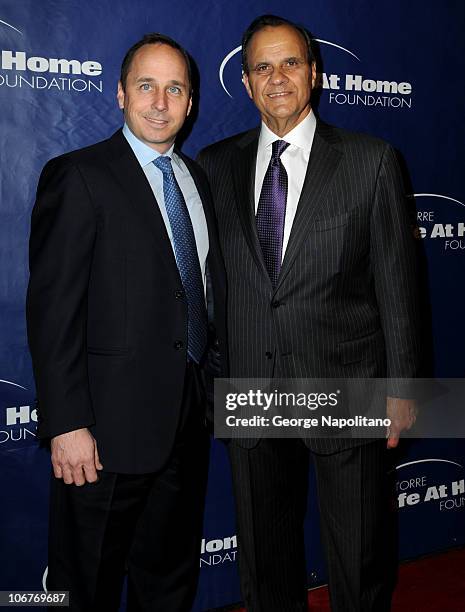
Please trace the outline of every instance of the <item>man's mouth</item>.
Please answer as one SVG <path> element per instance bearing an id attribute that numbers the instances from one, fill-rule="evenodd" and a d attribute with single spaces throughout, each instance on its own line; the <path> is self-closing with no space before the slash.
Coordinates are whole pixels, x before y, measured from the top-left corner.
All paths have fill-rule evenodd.
<path id="1" fill-rule="evenodd" d="M 267 97 L 274 99 L 275 98 L 279 98 L 284 97 L 290 95 L 291 92 L 273 92 L 268 94 L 267 93 Z"/>
<path id="2" fill-rule="evenodd" d="M 145 119 L 155 126 L 160 127 L 164 127 L 168 122 L 167 120 L 158 118 L 154 118 L 147 116 L 145 116 Z"/>

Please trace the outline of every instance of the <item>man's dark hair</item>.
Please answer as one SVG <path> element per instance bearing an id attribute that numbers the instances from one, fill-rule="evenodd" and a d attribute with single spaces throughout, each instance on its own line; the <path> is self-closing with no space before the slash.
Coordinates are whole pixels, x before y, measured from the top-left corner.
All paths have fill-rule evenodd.
<path id="1" fill-rule="evenodd" d="M 312 49 L 311 38 L 308 32 L 305 28 L 286 19 L 273 15 L 267 14 L 258 17 L 249 25 L 242 38 L 242 68 L 245 74 L 249 74 L 249 69 L 247 51 L 248 46 L 253 36 L 261 30 L 267 27 L 289 26 L 297 31 L 301 35 L 305 42 L 307 47 L 307 59 L 310 66 L 315 60 L 315 56 Z"/>
<path id="2" fill-rule="evenodd" d="M 173 39 L 160 33 L 148 33 L 128 50 L 124 58 L 121 66 L 120 81 L 121 82 L 123 91 L 125 91 L 127 78 L 134 55 L 139 49 L 145 45 L 156 44 L 165 44 L 179 51 L 182 55 L 185 61 L 187 70 L 188 78 L 189 93 L 192 93 L 192 79 L 190 58 L 186 50 Z"/>

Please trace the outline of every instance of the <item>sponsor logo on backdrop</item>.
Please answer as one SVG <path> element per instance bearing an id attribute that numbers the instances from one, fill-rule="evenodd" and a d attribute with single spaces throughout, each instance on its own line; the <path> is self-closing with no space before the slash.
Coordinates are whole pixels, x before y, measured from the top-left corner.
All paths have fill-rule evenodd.
<path id="1" fill-rule="evenodd" d="M 402 80 L 392 80 L 364 74 L 361 59 L 352 51 L 331 41 L 315 38 L 320 45 L 332 47 L 349 56 L 355 61 L 353 72 L 343 74 L 336 72 L 324 72 L 321 76 L 324 94 L 330 104 L 343 105 L 358 105 L 370 107 L 382 107 L 395 109 L 412 107 L 412 84 Z M 224 73 L 227 65 L 234 56 L 240 53 L 242 47 L 238 46 L 228 53 L 221 62 L 219 70 L 219 80 L 224 90 L 229 97 L 233 97 L 225 83 Z"/>
<path id="2" fill-rule="evenodd" d="M 419 193 L 409 196 L 416 199 L 417 209 L 417 226 L 415 232 L 415 237 L 420 240 L 426 240 L 431 248 L 438 248 L 442 251 L 453 254 L 465 250 L 465 203 L 449 196 L 431 193 Z"/>
<path id="3" fill-rule="evenodd" d="M 237 535 L 233 535 L 224 538 L 207 540 L 206 538 L 202 539 L 201 544 L 200 567 L 205 566 L 218 566 L 227 563 L 236 562 L 237 546 Z M 44 571 L 42 578 L 42 586 L 44 591 L 47 592 L 47 588 L 48 566 L 47 566 Z"/>
<path id="4" fill-rule="evenodd" d="M 83 60 L 75 58 L 49 57 L 43 53 L 29 53 L 19 46 L 15 48 L 1 49 L 0 68 L 0 88 L 15 88 L 67 92 L 103 92 L 103 82 L 100 78 L 103 71 L 102 64 L 96 60 Z M 23 32 L 11 24 L 0 19 L 0 35 L 2 26 L 11 29 L 23 36 Z"/>
<path id="5" fill-rule="evenodd" d="M 9 23 L 0 19 L 0 24 L 17 32 L 17 33 L 22 35 L 22 32 L 18 29 Z"/>
<path id="6" fill-rule="evenodd" d="M 29 391 L 21 385 L 13 381 L 0 379 L 0 387 L 2 394 L 2 406 L 0 410 L 0 448 L 8 448 L 27 445 L 31 443 L 35 443 L 37 423 L 37 413 L 34 407 L 22 402 L 21 399 L 31 395 Z M 5 400 L 7 404 L 5 408 L 4 404 Z M 8 398 L 7 400 L 3 399 L 4 396 Z"/>
<path id="7" fill-rule="evenodd" d="M 201 543 L 200 566 L 216 566 L 236 561 L 237 547 L 237 535 L 233 535 L 224 538 L 207 540 L 204 538 Z"/>
<path id="8" fill-rule="evenodd" d="M 399 509 L 405 511 L 413 507 L 432 505 L 440 512 L 453 512 L 465 509 L 465 470 L 462 464 L 447 459 L 435 458 L 430 458 L 405 463 L 397 466 L 398 477 L 397 484 L 397 499 Z M 443 478 L 437 475 L 440 471 L 439 466 L 447 467 L 448 478 Z M 432 465 L 436 465 L 436 472 L 434 476 L 431 470 Z M 413 472 L 413 476 L 404 476 L 405 471 Z"/>

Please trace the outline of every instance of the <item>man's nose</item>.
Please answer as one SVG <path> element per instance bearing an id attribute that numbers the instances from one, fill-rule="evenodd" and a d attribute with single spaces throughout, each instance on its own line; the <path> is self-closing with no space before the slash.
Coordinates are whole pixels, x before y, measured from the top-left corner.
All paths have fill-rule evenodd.
<path id="1" fill-rule="evenodd" d="M 166 91 L 158 90 L 154 92 L 152 102 L 152 107 L 161 112 L 167 110 L 168 106 L 167 97 Z"/>
<path id="2" fill-rule="evenodd" d="M 288 78 L 286 74 L 280 66 L 279 67 L 275 67 L 271 76 L 271 81 L 272 83 L 277 85 L 278 84 L 284 83 L 288 81 Z"/>

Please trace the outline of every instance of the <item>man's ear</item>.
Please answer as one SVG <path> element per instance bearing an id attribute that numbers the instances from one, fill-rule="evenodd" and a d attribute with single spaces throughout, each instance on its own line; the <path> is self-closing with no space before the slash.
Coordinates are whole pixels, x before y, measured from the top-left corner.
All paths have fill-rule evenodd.
<path id="1" fill-rule="evenodd" d="M 312 62 L 311 69 L 311 85 L 312 89 L 314 89 L 317 83 L 316 63 L 317 62 Z"/>
<path id="2" fill-rule="evenodd" d="M 244 72 L 243 71 L 242 80 L 242 81 L 250 98 L 253 99 L 253 96 L 249 81 L 248 75 Z"/>
<path id="3" fill-rule="evenodd" d="M 120 109 L 124 111 L 124 106 L 125 94 L 122 85 L 121 81 L 118 81 L 117 96 L 118 104 Z"/>
<path id="4" fill-rule="evenodd" d="M 186 116 L 188 116 L 190 114 L 192 107 L 192 91 L 189 99 L 187 111 Z"/>

